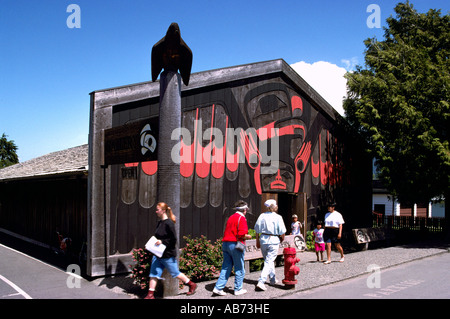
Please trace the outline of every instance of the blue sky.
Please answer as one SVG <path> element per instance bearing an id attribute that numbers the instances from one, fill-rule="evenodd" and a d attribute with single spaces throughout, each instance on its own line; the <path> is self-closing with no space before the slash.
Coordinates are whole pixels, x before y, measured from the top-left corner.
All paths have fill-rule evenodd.
<path id="1" fill-rule="evenodd" d="M 364 40 L 370 37 L 383 38 L 382 28 L 369 28 L 366 21 L 373 12 L 367 12 L 368 5 L 373 4 L 379 5 L 382 27 L 389 15 L 394 15 L 393 7 L 400 1 L 382 0 L 323 0 L 319 1 L 287 0 L 196 1 L 118 0 L 0 0 L 0 134 L 5 133 L 18 147 L 18 154 L 21 162 L 52 152 L 87 143 L 89 126 L 89 93 L 96 90 L 151 80 L 150 54 L 152 46 L 163 37 L 171 22 L 177 22 L 180 26 L 182 37 L 193 51 L 194 57 L 192 72 L 196 72 L 243 64 L 282 58 L 296 70 L 338 110 L 341 98 L 336 102 L 324 95 L 339 87 L 337 96 L 345 95 L 345 81 L 342 85 L 342 74 L 352 70 L 356 64 L 364 65 Z M 442 9 L 444 15 L 450 8 L 449 0 L 413 0 L 413 5 L 420 13 L 432 8 Z M 68 28 L 67 19 L 75 12 L 66 10 L 71 3 L 80 7 L 81 28 Z"/>

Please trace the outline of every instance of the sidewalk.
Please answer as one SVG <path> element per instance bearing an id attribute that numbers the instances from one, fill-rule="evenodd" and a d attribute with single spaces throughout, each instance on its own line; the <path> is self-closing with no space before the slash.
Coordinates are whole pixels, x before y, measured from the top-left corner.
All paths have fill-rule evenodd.
<path id="1" fill-rule="evenodd" d="M 330 284 L 369 273 L 368 265 L 376 265 L 382 269 L 435 255 L 449 252 L 450 244 L 441 242 L 427 242 L 418 244 L 413 244 L 348 253 L 345 256 L 345 262 L 339 263 L 340 255 L 336 252 L 332 252 L 332 263 L 327 265 L 316 261 L 316 256 L 314 252 L 305 252 L 296 254 L 300 261 L 297 265 L 300 269 L 300 273 L 296 277 L 298 282 L 293 289 L 287 289 L 282 282 L 284 275 L 284 267 L 276 267 L 276 276 L 279 282 L 274 287 L 266 283 L 267 291 L 254 290 L 261 271 L 246 273 L 243 286 L 248 292 L 240 296 L 234 296 L 233 292 L 234 286 L 234 276 L 230 277 L 224 291 L 228 294 L 224 296 L 217 296 L 212 293 L 216 280 L 198 283 L 197 292 L 192 296 L 186 296 L 187 288 L 182 289 L 177 296 L 167 297 L 166 299 L 212 299 L 216 300 L 225 299 L 276 299 L 282 297 L 287 297 L 292 293 L 306 290 L 316 287 Z M 120 294 L 125 294 L 130 298 L 142 298 L 145 294 L 133 284 L 130 275 L 123 275 L 114 277 L 95 279 L 94 283 Z"/>

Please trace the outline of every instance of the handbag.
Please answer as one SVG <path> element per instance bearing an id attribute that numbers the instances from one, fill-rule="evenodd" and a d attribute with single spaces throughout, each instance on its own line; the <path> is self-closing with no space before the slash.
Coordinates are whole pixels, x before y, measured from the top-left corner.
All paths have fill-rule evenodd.
<path id="1" fill-rule="evenodd" d="M 244 252 L 245 248 L 245 246 L 242 242 L 238 241 L 237 242 L 235 248 L 235 249 L 239 251 Z"/>
<path id="2" fill-rule="evenodd" d="M 240 241 L 238 239 L 235 247 L 235 249 L 241 252 L 244 252 L 245 248 L 245 244 L 244 244 Z M 237 229 L 239 229 L 239 224 L 241 216 L 238 221 L 238 224 Z"/>

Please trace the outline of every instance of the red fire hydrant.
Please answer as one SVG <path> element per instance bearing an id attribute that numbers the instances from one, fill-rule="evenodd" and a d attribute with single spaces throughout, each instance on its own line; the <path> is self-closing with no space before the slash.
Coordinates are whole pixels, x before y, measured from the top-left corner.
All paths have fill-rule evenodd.
<path id="1" fill-rule="evenodd" d="M 294 286 L 297 282 L 296 278 L 295 280 L 295 275 L 298 275 L 300 270 L 295 264 L 300 261 L 300 259 L 296 257 L 296 249 L 292 247 L 287 247 L 283 249 L 284 259 L 284 273 L 285 277 L 282 281 L 282 283 L 288 286 Z"/>

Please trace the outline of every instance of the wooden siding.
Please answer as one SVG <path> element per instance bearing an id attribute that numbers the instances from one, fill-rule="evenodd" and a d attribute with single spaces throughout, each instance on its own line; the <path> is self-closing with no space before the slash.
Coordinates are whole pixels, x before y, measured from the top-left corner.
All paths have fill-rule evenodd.
<path id="1" fill-rule="evenodd" d="M 65 237 L 71 237 L 73 244 L 73 248 L 79 250 L 83 242 L 86 241 L 87 225 L 87 178 L 83 174 L 75 178 L 69 179 L 27 180 L 13 181 L 6 183 L 0 183 L 0 227 L 4 229 L 51 246 L 58 246 L 56 230 Z"/>
<path id="2" fill-rule="evenodd" d="M 299 194 L 305 194 L 307 210 L 304 214 L 308 229 L 325 214 L 329 201 L 338 201 L 338 208 L 344 215 L 348 229 L 370 225 L 370 201 L 371 159 L 364 153 L 360 140 L 351 132 L 340 115 L 281 59 L 253 64 L 203 72 L 192 75 L 189 87 L 181 87 L 182 126 L 191 134 L 180 142 L 181 153 L 195 155 L 180 164 L 181 183 L 180 214 L 180 246 L 183 246 L 183 234 L 195 237 L 202 235 L 213 241 L 222 236 L 226 220 L 233 212 L 234 203 L 239 199 L 247 201 L 253 212 L 246 217 L 251 229 L 262 209 L 260 200 L 267 194 L 282 194 L 281 213 L 288 223 L 293 210 L 292 201 Z M 91 116 L 89 148 L 89 195 L 88 202 L 90 247 L 87 272 L 92 276 L 128 271 L 124 266 L 131 262 L 132 248 L 142 247 L 154 231 L 157 219 L 155 215 L 157 168 L 156 161 L 138 162 L 130 157 L 119 163 L 106 166 L 104 159 L 105 130 L 113 129 L 158 117 L 159 105 L 159 83 L 146 82 L 91 93 Z M 226 140 L 234 142 L 234 146 L 213 141 L 212 135 L 204 135 L 207 128 L 218 128 L 223 138 L 226 129 L 236 130 L 237 134 Z M 277 171 L 268 172 L 262 145 L 272 154 L 280 155 L 274 162 L 278 163 Z M 279 136 L 279 149 L 273 153 L 269 146 L 275 143 L 275 136 Z M 261 136 L 252 135 L 246 131 L 259 132 Z M 227 159 L 219 161 L 224 151 Z M 272 133 L 276 127 L 280 133 Z"/>
<path id="3" fill-rule="evenodd" d="M 261 196 L 266 193 L 307 194 L 307 207 L 311 207 L 306 218 L 309 227 L 325 213 L 320 211 L 332 200 L 338 201 L 340 209 L 345 211 L 347 224 L 363 224 L 365 214 L 352 210 L 356 197 L 361 199 L 361 185 L 369 185 L 361 172 L 365 163 L 345 131 L 314 108 L 308 99 L 278 78 L 273 77 L 244 85 L 239 82 L 216 88 L 209 88 L 182 95 L 182 126 L 190 132 L 190 141 L 183 140 L 182 152 L 190 154 L 180 166 L 181 181 L 180 216 L 180 245 L 184 244 L 183 235 L 198 237 L 202 235 L 213 241 L 222 236 L 226 220 L 233 212 L 232 208 L 237 199 L 243 199 L 248 202 L 254 213 L 247 216 L 248 225 L 251 229 L 261 211 Z M 111 255 L 129 253 L 133 248 L 142 247 L 154 231 L 157 219 L 154 213 L 157 202 L 156 196 L 157 166 L 153 161 L 154 169 L 149 169 L 152 162 L 132 162 L 127 162 L 111 166 L 110 226 L 111 232 L 109 251 Z M 207 129 L 213 127 L 218 129 L 225 138 L 226 128 L 246 130 L 250 128 L 259 129 L 277 123 L 284 130 L 279 139 L 279 170 L 270 174 L 260 174 L 260 161 L 257 165 L 249 163 L 249 150 L 238 145 L 243 145 L 242 136 L 234 136 L 234 147 L 229 147 L 220 142 L 218 148 L 212 149 L 212 137 L 203 135 Z M 137 123 L 144 118 L 153 119 L 159 104 L 158 98 L 112 106 L 112 125 L 114 129 Z M 286 223 L 290 225 L 292 202 L 286 198 L 289 203 L 280 203 Z M 203 156 L 209 154 L 226 154 L 226 161 L 220 161 L 219 155 L 209 162 Z M 245 162 L 236 163 L 227 156 L 238 156 L 240 152 L 245 153 Z M 278 180 L 283 182 L 281 187 L 272 186 Z M 366 201 L 370 203 L 369 192 Z M 309 151 L 301 152 L 309 147 Z"/>

